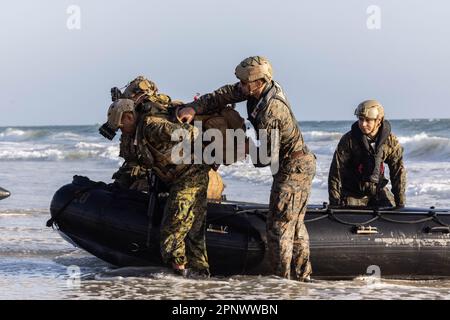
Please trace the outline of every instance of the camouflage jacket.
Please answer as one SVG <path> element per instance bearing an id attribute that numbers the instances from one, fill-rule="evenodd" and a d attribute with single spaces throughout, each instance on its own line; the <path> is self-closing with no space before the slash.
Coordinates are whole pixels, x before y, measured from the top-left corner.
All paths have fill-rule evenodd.
<path id="1" fill-rule="evenodd" d="M 341 139 L 334 154 L 329 173 L 328 185 L 330 204 L 339 205 L 342 199 L 347 195 L 360 196 L 375 196 L 380 187 L 384 187 L 387 182 L 384 176 L 384 162 L 388 165 L 395 202 L 397 206 L 405 204 L 406 171 L 403 162 L 403 149 L 395 135 L 391 133 L 389 121 L 384 122 L 377 137 L 375 150 L 368 146 L 367 142 L 364 142 L 365 138 L 358 126 L 356 121 L 352 126 L 352 130 L 345 134 Z"/>
<path id="2" fill-rule="evenodd" d="M 120 138 L 120 151 L 119 156 L 125 160 L 125 162 L 132 164 L 138 164 L 138 155 L 136 146 L 134 144 L 134 139 L 135 139 L 134 135 L 126 134 L 122 134 Z"/>
<path id="3" fill-rule="evenodd" d="M 120 138 L 120 151 L 119 156 L 124 159 L 122 166 L 114 173 L 112 177 L 120 186 L 124 188 L 128 188 L 134 183 L 136 179 L 146 178 L 146 172 L 144 167 L 140 165 L 137 148 L 134 144 L 134 135 L 122 134 Z"/>
<path id="4" fill-rule="evenodd" d="M 189 157 L 189 164 L 181 163 L 181 157 L 177 160 L 173 158 L 172 152 L 175 147 L 180 147 L 180 141 L 194 141 L 198 134 L 198 130 L 192 125 L 185 123 L 179 123 L 173 120 L 167 111 L 161 110 L 159 112 L 145 115 L 138 123 L 136 136 L 140 160 L 145 167 L 153 169 L 158 177 L 165 183 L 169 185 L 177 179 L 181 178 L 190 172 L 194 168 L 200 165 L 192 164 L 192 153 L 188 155 L 177 155 Z M 177 133 L 178 140 L 172 142 L 172 134 Z"/>
<path id="5" fill-rule="evenodd" d="M 142 159 L 141 153 L 138 147 L 136 134 L 121 134 L 120 141 L 120 151 L 119 156 L 125 160 L 124 162 L 117 172 L 113 174 L 113 179 L 123 187 L 127 188 L 137 179 L 147 179 L 147 168 Z M 147 115 L 158 114 L 164 111 L 167 113 L 167 106 L 160 103 L 148 100 L 139 104 L 137 108 L 140 110 L 136 112 L 138 124 Z"/>
<path id="6" fill-rule="evenodd" d="M 260 129 L 264 130 L 267 134 L 267 155 L 270 157 L 271 143 L 276 143 L 279 147 L 279 159 L 281 168 L 288 166 L 296 153 L 309 153 L 304 141 L 297 121 L 286 98 L 282 89 L 274 80 L 267 86 L 260 99 L 257 100 L 251 97 L 245 96 L 241 89 L 239 83 L 231 85 L 226 85 L 211 93 L 202 96 L 187 105 L 194 108 L 198 114 L 212 112 L 220 106 L 232 103 L 241 102 L 247 100 L 247 105 L 248 119 L 254 127 L 258 138 Z M 278 141 L 271 141 L 272 133 L 273 130 L 277 130 L 278 135 L 274 135 Z M 269 165 L 269 163 L 262 164 L 259 160 L 255 161 L 255 166 L 262 166 Z"/>

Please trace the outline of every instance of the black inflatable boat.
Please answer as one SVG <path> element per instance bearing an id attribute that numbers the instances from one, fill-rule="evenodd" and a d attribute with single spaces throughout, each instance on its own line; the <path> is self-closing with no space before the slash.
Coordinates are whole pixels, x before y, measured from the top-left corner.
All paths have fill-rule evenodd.
<path id="1" fill-rule="evenodd" d="M 0 200 L 2 200 L 9 197 L 10 196 L 10 192 L 0 187 Z"/>
<path id="2" fill-rule="evenodd" d="M 383 209 L 334 208 L 324 205 L 320 206 L 309 206 L 305 219 L 310 238 L 311 258 L 315 278 L 352 278 L 369 273 L 379 272 L 382 277 L 392 278 L 423 279 L 450 277 L 450 210 L 407 208 L 399 210 Z M 67 241 L 116 266 L 132 266 L 161 265 L 158 243 L 159 239 L 158 228 L 164 203 L 160 200 L 152 215 L 153 230 L 148 238 L 149 220 L 147 211 L 149 195 L 131 191 L 116 190 L 106 184 L 92 181 L 84 177 L 75 176 L 72 183 L 64 186 L 55 193 L 50 208 L 52 217 L 46 225 L 55 227 Z M 207 219 L 207 245 L 211 271 L 215 275 L 250 274 L 268 274 L 269 267 L 265 252 L 265 222 L 268 205 L 228 201 L 220 203 L 209 203 Z"/>

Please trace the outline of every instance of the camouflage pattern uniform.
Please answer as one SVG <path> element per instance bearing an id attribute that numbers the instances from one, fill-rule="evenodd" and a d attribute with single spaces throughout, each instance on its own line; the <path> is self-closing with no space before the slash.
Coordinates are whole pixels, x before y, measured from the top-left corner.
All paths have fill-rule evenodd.
<path id="1" fill-rule="evenodd" d="M 178 265 L 185 265 L 189 268 L 197 270 L 205 270 L 209 269 L 205 239 L 206 217 L 207 203 L 206 198 L 208 182 L 208 169 L 205 170 L 204 166 L 196 165 L 197 168 L 182 176 L 174 183 L 170 186 L 169 195 L 165 208 L 161 228 L 161 252 L 163 259 L 166 263 L 173 262 Z"/>
<path id="2" fill-rule="evenodd" d="M 239 83 L 224 86 L 214 92 L 203 96 L 186 106 L 194 108 L 197 113 L 211 112 L 214 107 L 247 100 L 247 109 L 250 120 L 258 134 L 258 129 L 267 129 L 268 143 L 268 150 L 270 150 L 270 139 L 272 130 L 279 130 L 279 141 L 273 141 L 279 145 L 280 170 L 275 174 L 270 196 L 269 213 L 267 219 L 267 241 L 269 258 L 275 274 L 282 277 L 290 278 L 292 272 L 294 278 L 298 280 L 304 280 L 310 275 L 312 271 L 309 259 L 309 238 L 304 222 L 306 207 L 316 167 L 315 157 L 308 149 L 305 144 L 297 122 L 289 104 L 281 88 L 275 81 L 270 81 L 259 100 L 244 95 Z M 254 166 L 264 166 L 257 160 Z"/>
<path id="3" fill-rule="evenodd" d="M 190 135 L 195 136 L 195 128 L 189 124 L 173 122 L 167 111 L 162 108 L 155 108 L 158 112 L 149 114 L 143 118 L 138 126 L 138 131 L 137 135 L 139 152 L 142 156 L 142 161 L 146 167 L 152 168 L 156 174 L 169 188 L 169 193 L 162 221 L 160 243 L 162 257 L 164 262 L 168 264 L 174 263 L 198 270 L 205 270 L 209 269 L 205 240 L 208 176 L 209 166 L 204 165 L 180 164 L 174 164 L 171 159 L 171 151 L 178 141 L 171 141 L 171 134 L 178 129 L 186 129 Z"/>
<path id="4" fill-rule="evenodd" d="M 397 206 L 401 207 L 405 205 L 406 171 L 403 162 L 403 149 L 395 135 L 391 133 L 390 124 L 385 120 L 379 130 L 375 150 L 364 142 L 365 137 L 360 130 L 357 121 L 352 126 L 352 130 L 345 134 L 341 139 L 334 154 L 329 173 L 329 196 L 330 204 L 335 205 L 362 206 Z M 385 186 L 388 181 L 384 176 L 384 163 L 388 164 L 393 193 Z"/>
<path id="5" fill-rule="evenodd" d="M 134 145 L 134 135 L 122 134 L 120 138 L 120 152 L 119 156 L 125 160 L 119 170 L 113 174 L 114 183 L 118 185 L 121 189 L 129 189 L 141 191 L 148 191 L 148 185 L 146 173 L 146 169 L 140 164 L 138 157 L 137 146 Z"/>
<path id="6" fill-rule="evenodd" d="M 119 156 L 125 160 L 119 170 L 113 174 L 114 183 L 124 189 L 129 189 L 148 192 L 147 170 L 146 169 L 139 160 L 137 148 L 134 135 L 124 134 L 122 133 L 120 140 L 120 152 Z M 136 103 L 135 110 L 138 117 L 143 113 L 145 113 L 145 106 L 148 101 L 162 100 L 165 101 L 170 102 L 170 97 L 158 93 L 158 89 L 155 83 L 142 76 L 139 76 L 128 83 L 123 93 L 121 93 L 116 97 L 113 100 L 120 98 L 131 99 Z"/>

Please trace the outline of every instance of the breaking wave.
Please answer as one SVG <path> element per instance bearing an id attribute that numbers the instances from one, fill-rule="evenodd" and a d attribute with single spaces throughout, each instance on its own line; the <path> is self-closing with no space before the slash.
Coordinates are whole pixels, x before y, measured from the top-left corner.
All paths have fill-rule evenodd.
<path id="1" fill-rule="evenodd" d="M 442 137 L 430 136 L 424 132 L 412 136 L 398 137 L 400 142 L 404 148 L 405 156 L 410 159 L 432 161 L 450 161 L 450 139 Z"/>
<path id="2" fill-rule="evenodd" d="M 97 132 L 97 126 L 66 126 L 64 127 L 16 127 L 0 128 L 0 161 L 16 160 L 21 161 L 51 161 L 74 160 L 86 160 L 97 159 L 117 162 L 119 159 L 119 140 L 111 142 L 101 137 Z"/>
<path id="3" fill-rule="evenodd" d="M 342 136 L 343 134 L 344 133 L 336 132 L 316 131 L 307 131 L 302 134 L 307 142 L 312 142 L 310 143 L 319 142 L 324 142 L 328 141 L 333 142 L 338 142 Z"/>
<path id="4" fill-rule="evenodd" d="M 407 193 L 412 196 L 427 195 L 431 195 L 435 196 L 439 198 L 448 199 L 450 198 L 450 179 L 445 179 L 447 180 L 443 180 L 435 182 L 428 181 L 414 182 L 409 184 L 408 187 Z"/>
<path id="5" fill-rule="evenodd" d="M 404 157 L 410 160 L 431 161 L 450 161 L 450 138 L 435 136 L 428 134 L 425 131 L 414 135 L 398 136 L 399 141 L 404 148 Z M 305 141 L 310 149 L 317 154 L 332 155 L 343 133 L 322 131 L 307 131 L 303 133 Z"/>
<path id="6" fill-rule="evenodd" d="M 39 139 L 47 136 L 51 133 L 50 132 L 49 130 L 25 130 L 14 128 L 8 128 L 0 132 L 0 138 L 1 140 L 10 141 L 25 141 Z"/>
<path id="7" fill-rule="evenodd" d="M 450 161 L 450 139 L 445 137 L 433 136 L 424 132 L 408 136 L 399 136 L 398 138 L 404 149 L 405 157 L 412 160 L 431 161 Z M 332 155 L 343 133 L 336 132 L 316 131 L 308 131 L 303 133 L 305 141 L 310 149 L 319 154 L 328 154 Z"/>
<path id="8" fill-rule="evenodd" d="M 0 161 L 14 160 L 21 161 L 28 161 L 32 160 L 47 161 L 75 160 L 81 160 L 98 159 L 119 162 L 119 145 L 95 144 L 79 142 L 74 146 L 48 145 L 23 145 L 18 143 L 12 144 L 1 144 L 0 155 Z"/>
<path id="9" fill-rule="evenodd" d="M 88 126 L 42 127 L 8 127 L 0 128 L 0 160 L 29 160 L 50 161 L 96 159 L 108 159 L 112 161 L 117 161 L 119 152 L 119 142 L 117 138 L 111 142 L 104 139 L 97 133 L 98 125 Z M 428 161 L 434 162 L 439 161 L 450 161 L 450 136 L 448 138 L 447 121 L 436 122 L 432 128 L 428 128 L 429 122 L 422 124 L 423 121 L 413 124 L 414 128 L 411 127 L 412 121 L 401 121 L 396 125 L 403 133 L 397 136 L 405 151 L 405 158 L 409 160 Z M 332 156 L 338 142 L 347 129 L 342 125 L 332 127 L 327 123 L 321 124 L 315 123 L 309 127 L 305 125 L 302 129 L 306 144 L 315 154 L 323 156 Z M 237 174 L 231 168 L 226 170 L 231 177 Z M 254 175 L 253 169 L 246 168 L 248 176 Z M 253 130 L 249 130 L 249 135 L 253 135 Z"/>
<path id="10" fill-rule="evenodd" d="M 38 141 L 40 142 L 45 141 L 49 142 L 56 141 L 69 141 L 80 140 L 88 138 L 94 134 L 95 136 L 95 127 L 89 126 L 81 130 L 75 127 L 73 131 L 62 131 L 68 128 L 61 128 L 55 129 L 54 127 L 34 128 L 0 128 L 0 141 L 11 142 L 27 142 Z M 74 131 L 80 131 L 79 133 L 73 132 Z"/>

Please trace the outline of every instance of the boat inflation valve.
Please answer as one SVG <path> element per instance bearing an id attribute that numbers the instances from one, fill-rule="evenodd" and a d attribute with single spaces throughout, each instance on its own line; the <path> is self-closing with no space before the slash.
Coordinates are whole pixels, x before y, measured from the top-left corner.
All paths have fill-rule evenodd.
<path id="1" fill-rule="evenodd" d="M 377 227 L 365 226 L 358 226 L 354 228 L 354 233 L 363 235 L 372 234 L 378 234 L 378 230 Z"/>

